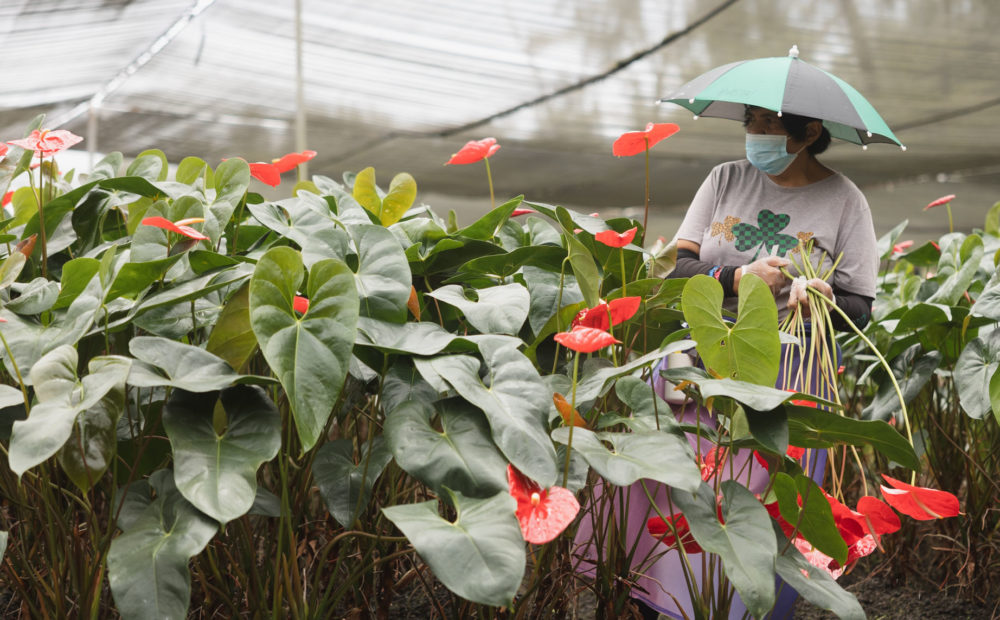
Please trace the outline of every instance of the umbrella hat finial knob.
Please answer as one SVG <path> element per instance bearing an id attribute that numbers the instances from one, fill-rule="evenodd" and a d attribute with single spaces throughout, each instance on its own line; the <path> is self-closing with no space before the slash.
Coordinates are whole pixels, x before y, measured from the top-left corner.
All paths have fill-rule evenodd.
<path id="1" fill-rule="evenodd" d="M 794 58 L 798 58 L 799 56 L 799 50 L 797 46 L 798 45 L 793 44 L 793 46 L 789 49 L 788 54 L 788 56 Z"/>

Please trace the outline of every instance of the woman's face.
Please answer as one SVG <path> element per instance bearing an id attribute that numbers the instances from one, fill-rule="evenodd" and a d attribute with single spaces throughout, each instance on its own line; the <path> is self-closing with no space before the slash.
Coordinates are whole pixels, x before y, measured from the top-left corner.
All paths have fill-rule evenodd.
<path id="1" fill-rule="evenodd" d="M 744 121 L 744 125 L 747 133 L 754 134 L 788 135 L 776 112 L 762 108 L 751 107 L 747 110 Z"/>

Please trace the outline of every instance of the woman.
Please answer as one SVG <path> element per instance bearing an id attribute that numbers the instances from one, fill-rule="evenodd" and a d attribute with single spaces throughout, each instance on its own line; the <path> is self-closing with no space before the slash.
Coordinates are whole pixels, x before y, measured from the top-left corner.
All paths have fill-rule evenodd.
<path id="1" fill-rule="evenodd" d="M 690 277 L 701 273 L 717 278 L 725 292 L 724 306 L 735 313 L 741 279 L 749 273 L 760 277 L 773 292 L 781 319 L 798 305 L 808 317 L 809 303 L 804 286 L 793 286 L 782 270 L 795 271 L 789 256 L 800 252 L 800 242 L 813 241 L 812 262 L 821 273 L 829 269 L 838 256 L 843 255 L 829 283 L 817 278 L 807 283 L 830 299 L 860 328 L 867 324 L 875 292 L 878 258 L 871 214 L 864 196 L 849 179 L 822 164 L 816 157 L 830 145 L 830 135 L 819 120 L 747 106 L 745 117 L 747 159 L 717 165 L 697 192 L 677 234 L 677 269 L 668 277 Z M 656 617 L 658 611 L 672 617 L 693 616 L 678 552 L 673 549 L 649 565 L 638 567 L 637 588 L 633 591 L 645 616 Z M 769 479 L 766 469 L 754 461 L 746 449 L 731 457 L 731 464 L 713 474 L 723 478 L 737 476 L 753 493 L 763 492 Z M 710 413 L 691 404 L 674 412 L 679 421 L 715 427 L 716 421 Z M 802 466 L 821 484 L 825 467 L 825 451 L 808 452 Z M 772 617 L 790 616 L 796 595 L 787 586 L 781 589 Z M 629 532 L 642 537 L 646 516 L 641 508 L 629 516 Z M 647 534 L 635 557 L 649 557 L 658 552 L 657 541 Z M 789 368 L 798 366 L 798 356 L 785 353 L 780 379 L 798 374 Z M 712 446 L 689 435 L 693 448 L 703 459 Z M 657 368 L 654 374 L 654 388 L 665 400 L 669 394 Z M 741 618 L 745 609 L 738 597 L 732 601 L 729 618 Z M 701 553 L 687 554 L 694 574 L 701 575 Z M 783 388 L 816 393 L 815 385 L 778 385 Z M 664 514 L 669 514 L 662 488 L 656 500 Z M 847 327 L 838 313 L 832 313 L 834 326 L 843 329 Z M 640 508 L 640 498 L 632 497 L 633 507 Z M 822 255 L 822 265 L 815 265 Z"/>

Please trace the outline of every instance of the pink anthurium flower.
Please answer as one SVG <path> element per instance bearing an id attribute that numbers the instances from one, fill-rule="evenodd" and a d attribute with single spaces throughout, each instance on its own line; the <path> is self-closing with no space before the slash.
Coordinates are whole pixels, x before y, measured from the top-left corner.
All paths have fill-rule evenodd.
<path id="1" fill-rule="evenodd" d="M 641 303 L 641 297 L 636 296 L 632 297 L 625 297 L 613 300 L 607 303 L 601 303 L 593 308 L 582 310 L 574 319 L 571 326 L 581 325 L 607 331 L 612 326 L 620 324 L 635 315 Z"/>
<path id="2" fill-rule="evenodd" d="M 307 313 L 309 308 L 309 301 L 307 298 L 300 296 L 294 296 L 293 301 L 293 310 L 298 313 L 303 314 Z"/>
<path id="3" fill-rule="evenodd" d="M 475 141 L 477 140 L 467 142 L 460 150 L 452 155 L 445 165 L 454 165 L 471 164 L 490 157 L 498 151 L 500 147 L 495 138 L 490 137 Z"/>
<path id="4" fill-rule="evenodd" d="M 249 164 L 251 176 L 270 186 L 275 187 L 280 184 L 280 175 L 285 172 L 290 171 L 300 164 L 308 161 L 314 158 L 317 153 L 311 150 L 306 150 L 299 153 L 289 153 L 279 158 L 274 159 L 270 162 L 255 162 Z"/>
<path id="5" fill-rule="evenodd" d="M 83 138 L 65 130 L 39 130 L 35 129 L 27 138 L 8 141 L 7 144 L 15 145 L 24 149 L 34 151 L 38 158 L 54 155 L 80 142 Z"/>
<path id="6" fill-rule="evenodd" d="M 4 143 L 0 143 L 0 162 L 4 158 L 9 150 L 9 147 Z"/>
<path id="7" fill-rule="evenodd" d="M 948 204 L 954 199 L 955 199 L 956 195 L 953 194 L 949 195 L 943 196 L 929 203 L 923 210 L 926 211 L 932 208 Z"/>
<path id="8" fill-rule="evenodd" d="M 529 214 L 538 213 L 535 210 L 527 208 L 518 208 L 511 213 L 511 217 L 515 217 Z"/>
<path id="9" fill-rule="evenodd" d="M 621 342 L 606 331 L 595 328 L 578 325 L 568 332 L 561 332 L 554 335 L 554 340 L 570 349 L 579 353 L 592 353 L 616 343 Z"/>
<path id="10" fill-rule="evenodd" d="M 631 243 L 635 236 L 637 231 L 637 226 L 622 233 L 618 233 L 613 230 L 607 230 L 599 232 L 595 235 L 595 239 L 607 246 L 617 248 L 621 248 Z"/>
<path id="11" fill-rule="evenodd" d="M 678 132 L 680 128 L 676 123 L 648 123 L 644 131 L 633 131 L 622 134 L 613 144 L 613 154 L 617 156 L 632 156 L 643 152 L 651 148 L 656 144 Z"/>
<path id="12" fill-rule="evenodd" d="M 204 222 L 204 218 L 188 218 L 172 222 L 162 217 L 155 216 L 144 218 L 141 222 L 142 225 L 154 226 L 163 229 L 197 240 L 208 240 L 209 237 L 190 227 L 189 224 L 195 223 Z"/>
<path id="13" fill-rule="evenodd" d="M 880 485 L 881 490 L 887 503 L 900 512 L 918 520 L 930 520 L 957 516 L 960 512 L 960 505 L 958 499 L 952 494 L 945 491 L 911 485 L 895 479 L 883 474 L 882 476 L 891 487 Z"/>
<path id="14" fill-rule="evenodd" d="M 516 513 L 525 541 L 535 544 L 544 544 L 554 539 L 573 521 L 580 509 L 579 503 L 571 491 L 561 487 L 553 486 L 544 490 L 535 482 L 520 472 L 512 465 L 507 466 L 507 475 L 510 495 L 517 501 Z"/>
<path id="15" fill-rule="evenodd" d="M 898 254 L 903 252 L 914 244 L 914 240 L 906 240 L 893 245 L 893 254 Z"/>

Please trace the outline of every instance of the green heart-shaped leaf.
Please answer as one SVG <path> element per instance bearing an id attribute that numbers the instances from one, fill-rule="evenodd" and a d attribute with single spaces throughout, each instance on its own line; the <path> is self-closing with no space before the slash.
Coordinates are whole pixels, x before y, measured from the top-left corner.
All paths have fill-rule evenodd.
<path id="1" fill-rule="evenodd" d="M 361 315 L 398 323 L 404 322 L 407 312 L 407 304 L 412 286 L 412 277 L 406 257 L 394 235 L 383 227 L 367 224 L 352 227 L 351 234 L 358 253 L 358 270 L 355 277 Z"/>
<path id="2" fill-rule="evenodd" d="M 515 513 L 516 503 L 506 490 L 488 499 L 466 498 L 457 493 L 449 493 L 458 516 L 453 523 L 438 516 L 437 501 L 383 508 L 383 512 L 407 537 L 421 557 L 431 568 L 438 579 L 455 594 L 476 603 L 497 606 L 510 606 L 523 578 L 526 559 L 524 542 Z"/>
<path id="3" fill-rule="evenodd" d="M 200 510 L 223 524 L 245 514 L 253 505 L 257 492 L 257 471 L 260 465 L 276 457 L 281 444 L 281 418 L 277 408 L 261 388 L 254 386 L 237 386 L 217 392 L 195 393 L 176 388 L 164 406 L 162 421 L 170 441 L 173 454 L 175 483 L 184 497 Z M 220 399 L 227 418 L 225 432 L 219 435 L 213 424 L 213 414 Z"/>
<path id="4" fill-rule="evenodd" d="M 608 482 L 620 486 L 628 486 L 643 478 L 662 482 L 678 489 L 696 490 L 701 482 L 701 474 L 695 463 L 695 458 L 690 445 L 684 437 L 670 432 L 650 430 L 627 433 L 595 433 L 584 428 L 574 428 L 572 436 L 572 449 L 580 453 L 592 468 Z M 552 438 L 559 443 L 570 445 L 570 427 L 559 427 L 552 432 Z M 612 448 L 607 448 L 603 442 L 611 442 Z"/>
<path id="5" fill-rule="evenodd" d="M 168 470 L 159 470 L 151 477 L 148 483 L 133 484 L 128 490 L 129 515 L 124 508 L 118 524 L 126 531 L 111 542 L 107 562 L 109 583 L 118 611 L 125 620 L 156 618 L 183 620 L 187 615 L 190 599 L 190 584 L 189 559 L 202 551 L 218 530 L 218 524 L 200 512 L 178 492 Z M 156 499 L 150 499 L 150 487 L 156 490 Z"/>
<path id="6" fill-rule="evenodd" d="M 310 270 L 307 295 L 311 305 L 305 315 L 299 317 L 292 308 L 293 299 L 303 282 L 303 264 L 300 254 L 289 247 L 277 247 L 268 251 L 259 260 L 250 283 L 251 326 L 265 358 L 287 393 L 303 450 L 312 449 L 324 429 L 346 378 L 351 357 L 358 314 L 358 300 L 353 274 L 343 262 L 335 259 L 325 259 L 314 264 Z"/>
<path id="7" fill-rule="evenodd" d="M 249 297 L 249 285 L 244 285 L 234 294 L 230 298 L 213 326 L 206 345 L 206 351 L 223 359 L 234 369 L 239 370 L 245 365 L 257 349 L 257 342 L 250 325 Z"/>
<path id="8" fill-rule="evenodd" d="M 518 283 L 477 289 L 478 301 L 469 300 L 465 295 L 461 286 L 449 285 L 426 294 L 458 308 L 464 317 L 475 329 L 484 334 L 501 334 L 516 335 L 520 329 L 528 315 L 530 303 L 530 296 L 527 289 Z"/>
<path id="9" fill-rule="evenodd" d="M 385 434 L 398 464 L 405 471 L 440 492 L 444 487 L 455 489 L 470 497 L 489 497 L 507 488 L 506 471 L 507 462 L 491 439 L 489 425 L 481 412 L 456 398 L 437 403 L 436 409 L 425 402 L 409 401 L 392 410 L 385 422 Z M 439 417 L 440 431 L 431 421 L 436 412 Z"/>
<path id="10" fill-rule="evenodd" d="M 956 363 L 953 375 L 961 407 L 972 418 L 981 419 L 993 409 L 990 386 L 1000 364 L 1000 330 L 994 330 L 984 337 L 978 337 L 970 341 L 963 350 Z"/>
<path id="11" fill-rule="evenodd" d="M 304 198 L 295 198 L 274 202 L 246 205 L 254 217 L 268 228 L 291 240 L 301 248 L 304 261 L 307 267 L 325 258 L 334 258 L 343 259 L 347 252 L 348 236 L 329 215 L 323 215 L 310 208 Z"/>
<path id="12" fill-rule="evenodd" d="M 682 293 L 682 306 L 685 319 L 689 324 L 699 353 L 707 367 L 717 372 L 721 376 L 772 387 L 777 379 L 780 347 L 777 325 L 777 309 L 771 291 L 762 280 L 750 273 L 740 281 L 738 316 L 736 324 L 728 324 L 722 317 L 723 290 L 720 283 L 710 276 L 698 275 L 690 278 Z"/>
<path id="13" fill-rule="evenodd" d="M 790 524 L 797 527 L 801 536 L 811 543 L 814 547 L 844 565 L 847 559 L 848 549 L 836 526 L 830 505 L 819 486 L 807 476 L 799 475 L 794 478 L 779 471 L 775 476 L 773 490 L 777 498 L 781 516 Z"/>
<path id="14" fill-rule="evenodd" d="M 349 439 L 340 439 L 328 442 L 318 449 L 312 468 L 313 475 L 322 497 L 329 511 L 340 524 L 347 528 L 353 527 L 360 514 L 368 506 L 375 483 L 388 463 L 392 460 L 392 456 L 382 436 L 378 436 L 372 441 L 370 455 L 367 442 L 363 446 L 360 462 L 355 462 L 353 454 L 353 442 Z"/>
<path id="15" fill-rule="evenodd" d="M 399 221 L 403 215 L 414 203 L 417 192 L 417 183 L 409 173 L 401 172 L 393 177 L 388 191 L 382 202 L 378 217 L 383 226 L 389 226 Z"/>
<path id="16" fill-rule="evenodd" d="M 763 617 L 775 604 L 774 562 L 777 555 L 776 539 L 768 512 L 754 495 L 736 481 L 728 480 L 721 483 L 723 524 L 718 520 L 715 491 L 703 482 L 695 494 L 676 488 L 671 497 L 686 518 L 695 539 L 704 550 L 718 555 L 722 560 L 726 575 L 738 592 L 747 608 L 754 617 Z"/>
<path id="17" fill-rule="evenodd" d="M 210 392 L 229 387 L 236 383 L 246 381 L 245 377 L 237 373 L 222 359 L 200 348 L 160 337 L 138 336 L 129 341 L 129 350 L 139 362 L 134 365 L 129 376 L 129 384 L 138 387 L 170 386 L 193 392 Z"/>
<path id="18" fill-rule="evenodd" d="M 510 343 L 502 340 L 486 339 L 479 344 L 487 369 L 485 378 L 480 377 L 478 359 L 469 356 L 455 355 L 433 358 L 431 365 L 461 396 L 484 412 L 489 421 L 493 439 L 507 458 L 521 471 L 545 488 L 554 485 L 557 477 L 556 454 L 546 430 L 551 393 L 530 361 Z"/>

